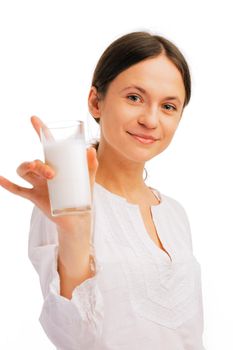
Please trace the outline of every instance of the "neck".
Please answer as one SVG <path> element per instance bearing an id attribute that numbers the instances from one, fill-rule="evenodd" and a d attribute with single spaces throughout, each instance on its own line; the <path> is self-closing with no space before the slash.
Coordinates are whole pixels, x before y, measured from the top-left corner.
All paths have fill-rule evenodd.
<path id="1" fill-rule="evenodd" d="M 124 158 L 117 151 L 113 149 L 108 147 L 104 147 L 104 152 L 100 143 L 97 154 L 97 158 L 99 163 L 98 169 L 97 169 L 95 181 L 109 190 L 125 198 L 133 199 L 134 200 L 138 198 L 140 194 L 144 193 L 148 189 L 144 182 L 143 177 L 144 163 L 131 161 L 130 159 Z M 114 161 L 110 160 L 114 159 Z"/>

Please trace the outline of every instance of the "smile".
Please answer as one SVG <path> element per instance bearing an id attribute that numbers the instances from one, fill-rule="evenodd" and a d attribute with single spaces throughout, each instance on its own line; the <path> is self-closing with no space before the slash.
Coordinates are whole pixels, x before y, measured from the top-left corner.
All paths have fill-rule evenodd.
<path id="1" fill-rule="evenodd" d="M 140 137 L 136 135 L 130 134 L 128 131 L 128 134 L 134 138 L 136 140 L 143 144 L 154 144 L 157 140 L 148 139 L 141 137 Z"/>

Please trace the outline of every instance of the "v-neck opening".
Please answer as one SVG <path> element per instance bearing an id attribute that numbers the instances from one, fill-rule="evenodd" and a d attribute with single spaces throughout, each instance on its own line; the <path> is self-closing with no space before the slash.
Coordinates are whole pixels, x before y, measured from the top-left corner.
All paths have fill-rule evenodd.
<path id="1" fill-rule="evenodd" d="M 163 239 L 161 239 L 160 235 L 160 231 L 158 228 L 157 221 L 155 220 L 154 213 L 152 208 L 150 208 L 150 212 L 151 218 L 153 222 L 157 235 L 158 239 L 162 245 L 162 247 L 165 249 L 160 248 L 153 240 L 150 236 L 150 235 L 147 231 L 147 229 L 142 216 L 139 206 L 138 205 L 138 210 L 140 217 L 141 224 L 144 231 L 144 235 L 143 236 L 147 242 L 148 244 L 148 248 L 150 247 L 152 252 L 153 252 L 155 248 L 161 255 L 166 257 L 166 260 L 169 260 L 169 263 L 172 264 L 173 262 L 172 256 L 166 248 Z"/>
<path id="2" fill-rule="evenodd" d="M 145 226 L 144 221 L 143 223 L 147 234 L 149 239 L 150 239 L 153 245 L 155 245 L 155 247 L 159 249 L 161 253 L 166 255 L 166 256 L 169 260 L 170 263 L 173 263 L 173 260 L 171 255 L 167 249 L 166 249 L 164 245 L 164 241 L 162 240 L 161 239 L 160 234 L 159 232 L 157 223 L 154 217 L 154 214 L 151 207 L 150 209 L 151 219 L 152 219 L 157 235 L 158 239 L 160 242 L 163 248 L 163 249 L 158 246 L 151 238 Z M 142 219 L 143 221 L 143 218 Z"/>
<path id="3" fill-rule="evenodd" d="M 154 189 L 154 188 L 148 186 L 151 190 L 152 192 L 159 201 L 159 203 L 155 205 L 149 205 L 151 217 L 157 233 L 158 238 L 160 241 L 162 245 L 165 250 L 164 250 L 157 245 L 151 238 L 147 230 L 141 213 L 139 204 L 136 204 L 128 202 L 127 199 L 112 192 L 107 189 L 103 186 L 96 182 L 95 181 L 95 185 L 99 188 L 107 195 L 112 199 L 113 198 L 119 202 L 126 204 L 130 208 L 135 209 L 137 210 L 140 217 L 141 228 L 143 231 L 144 242 L 152 252 L 157 251 L 157 253 L 159 253 L 168 260 L 171 265 L 173 262 L 173 260 L 171 255 L 164 245 L 164 241 L 162 240 L 161 239 L 157 224 L 155 219 L 154 212 L 158 213 L 161 207 L 165 205 L 165 201 L 166 199 L 159 191 Z"/>

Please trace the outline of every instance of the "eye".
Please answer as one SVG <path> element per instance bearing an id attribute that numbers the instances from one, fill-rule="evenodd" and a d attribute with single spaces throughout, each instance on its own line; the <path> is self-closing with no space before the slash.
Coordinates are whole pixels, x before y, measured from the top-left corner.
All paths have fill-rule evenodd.
<path id="1" fill-rule="evenodd" d="M 169 111 L 176 110 L 177 110 L 175 106 L 169 104 L 165 104 L 164 107 L 168 107 L 169 108 L 164 108 Z"/>
<path id="2" fill-rule="evenodd" d="M 137 102 L 136 98 L 137 99 L 141 100 L 140 99 L 140 96 L 136 95 L 131 94 L 133 95 L 128 95 L 127 98 L 128 98 L 134 102 Z"/>

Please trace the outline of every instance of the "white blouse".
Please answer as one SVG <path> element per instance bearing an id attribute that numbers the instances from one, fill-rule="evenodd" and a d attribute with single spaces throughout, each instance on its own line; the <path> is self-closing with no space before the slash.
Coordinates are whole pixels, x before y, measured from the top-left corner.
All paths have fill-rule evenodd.
<path id="1" fill-rule="evenodd" d="M 39 275 L 44 301 L 39 320 L 48 337 L 58 350 L 161 350 L 205 350 L 202 342 L 203 326 L 203 313 L 200 266 L 193 254 L 190 226 L 185 210 L 176 200 L 161 193 L 155 189 L 151 189 L 160 202 L 151 206 L 152 217 L 162 244 L 169 255 L 155 244 L 147 232 L 138 205 L 130 203 L 124 198 L 109 191 L 95 181 L 93 195 L 93 241 L 96 274 L 82 283 L 74 289 L 71 300 L 60 295 L 60 281 L 57 269 L 58 237 L 56 227 L 36 206 L 33 210 L 29 238 L 29 258 Z"/>

